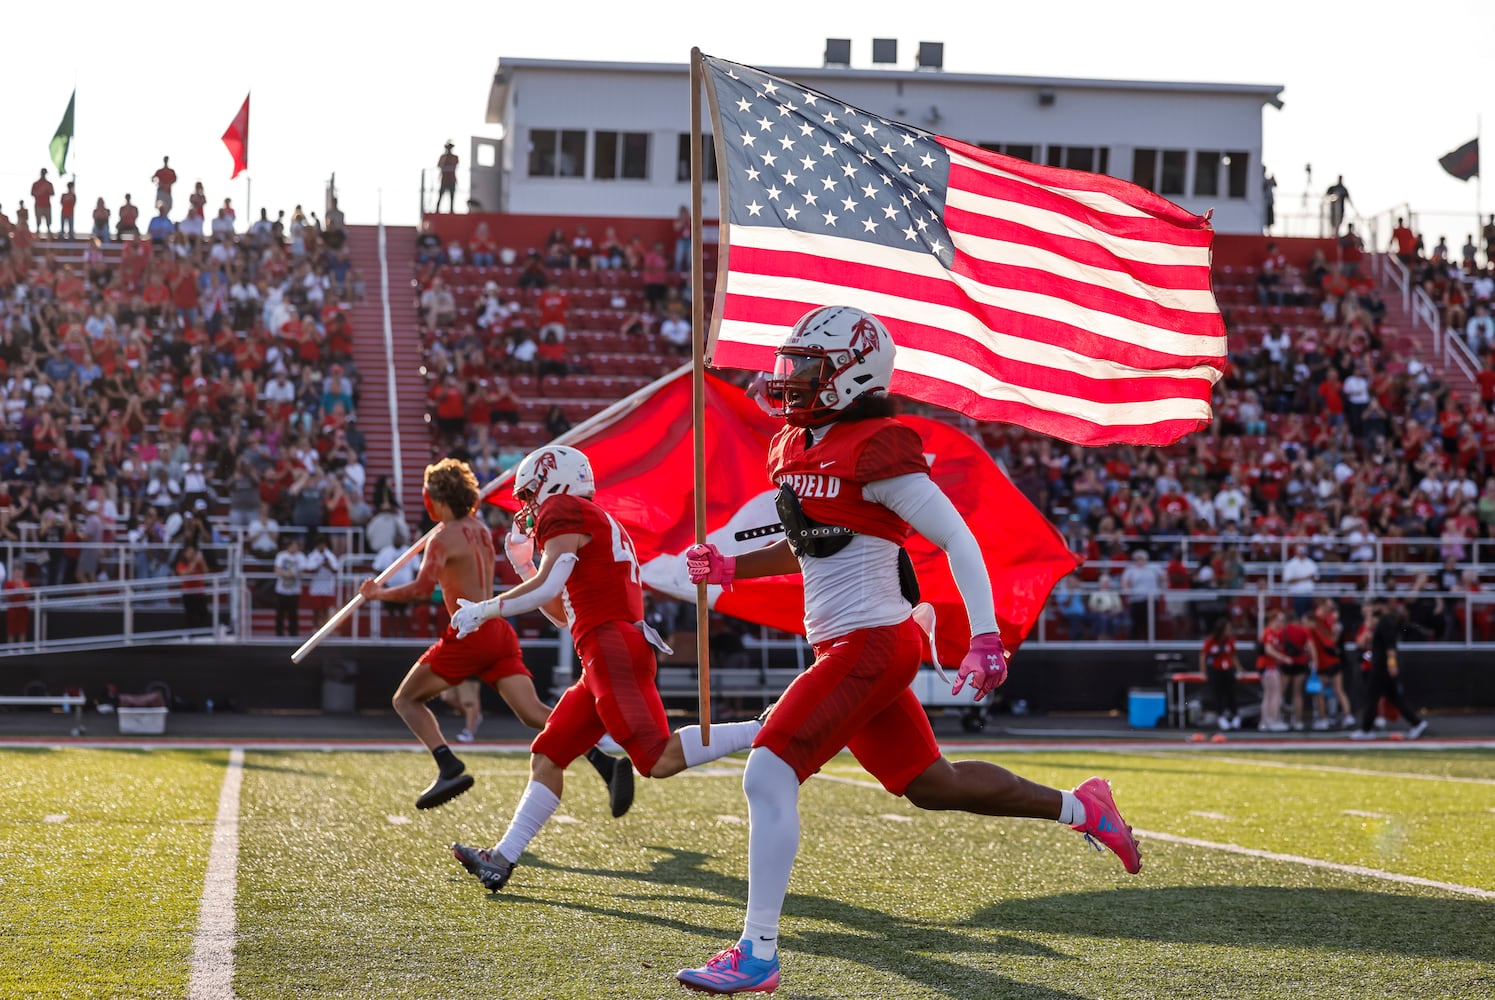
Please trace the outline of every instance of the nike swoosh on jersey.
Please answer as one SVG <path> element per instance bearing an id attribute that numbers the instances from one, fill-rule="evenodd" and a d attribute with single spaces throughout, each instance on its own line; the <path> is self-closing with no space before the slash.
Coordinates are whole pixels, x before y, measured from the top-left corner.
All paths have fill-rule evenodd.
<path id="1" fill-rule="evenodd" d="M 824 469 L 835 464 L 834 460 L 830 461 L 824 462 L 819 463 L 819 468 Z"/>

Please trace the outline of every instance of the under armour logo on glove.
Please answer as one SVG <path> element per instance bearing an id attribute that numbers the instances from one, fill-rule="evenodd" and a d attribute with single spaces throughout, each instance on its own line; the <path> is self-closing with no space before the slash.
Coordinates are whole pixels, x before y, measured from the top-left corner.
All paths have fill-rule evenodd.
<path id="1" fill-rule="evenodd" d="M 693 545 L 685 551 L 687 575 L 693 584 L 705 583 L 719 585 L 725 590 L 730 590 L 735 573 L 736 557 L 722 554 L 713 543 Z"/>
<path id="2" fill-rule="evenodd" d="M 968 680 L 976 692 L 973 700 L 980 701 L 1002 684 L 1007 677 L 1007 657 L 999 633 L 989 633 L 972 637 L 970 648 L 959 667 L 956 681 L 952 688 L 952 695 L 959 695 Z"/>

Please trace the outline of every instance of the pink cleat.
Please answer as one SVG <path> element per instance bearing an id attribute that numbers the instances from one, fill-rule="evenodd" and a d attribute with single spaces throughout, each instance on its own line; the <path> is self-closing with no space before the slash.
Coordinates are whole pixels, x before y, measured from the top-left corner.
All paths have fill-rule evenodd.
<path id="1" fill-rule="evenodd" d="M 744 940 L 715 956 L 702 967 L 682 970 L 677 973 L 677 980 L 689 989 L 716 995 L 754 992 L 772 993 L 779 985 L 779 960 L 777 956 L 763 961 L 752 956 L 749 943 Z"/>
<path id="2" fill-rule="evenodd" d="M 1109 782 L 1098 777 L 1091 777 L 1075 788 L 1073 793 L 1085 808 L 1086 814 L 1085 823 L 1071 827 L 1085 834 L 1086 838 L 1099 850 L 1104 846 L 1116 854 L 1129 874 L 1137 874 L 1141 868 L 1141 855 L 1130 825 L 1126 824 L 1115 805 Z"/>

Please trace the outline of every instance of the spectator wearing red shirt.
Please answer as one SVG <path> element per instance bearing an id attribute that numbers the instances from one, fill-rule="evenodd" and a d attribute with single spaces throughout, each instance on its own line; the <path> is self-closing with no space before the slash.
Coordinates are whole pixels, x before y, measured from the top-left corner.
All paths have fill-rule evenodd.
<path id="1" fill-rule="evenodd" d="M 436 428 L 440 435 L 450 441 L 459 442 L 463 440 L 466 428 L 467 405 L 465 396 L 455 374 L 448 374 L 442 381 L 434 386 L 429 397 L 434 406 Z"/>
<path id="2" fill-rule="evenodd" d="M 156 202 L 164 207 L 168 214 L 173 208 L 172 188 L 177 179 L 177 174 L 169 165 L 169 157 L 163 156 L 162 166 L 153 173 L 151 179 L 156 183 Z"/>
<path id="3" fill-rule="evenodd" d="M 1305 715 L 1306 687 L 1310 672 L 1317 669 L 1317 658 L 1310 628 L 1313 619 L 1311 608 L 1299 617 L 1285 623 L 1281 633 L 1281 648 L 1287 655 L 1287 660 L 1281 664 L 1283 683 L 1291 691 L 1292 701 L 1291 729 L 1296 732 L 1306 729 Z"/>
<path id="4" fill-rule="evenodd" d="M 1410 267 L 1417 262 L 1418 257 L 1419 239 L 1406 224 L 1403 217 L 1397 217 L 1396 224 L 1391 233 L 1391 241 L 1389 247 L 1403 264 Z"/>
<path id="5" fill-rule="evenodd" d="M 39 177 L 33 184 L 31 188 L 36 222 L 36 232 L 40 233 L 44 221 L 49 238 L 53 234 L 52 221 L 51 200 L 55 192 L 54 187 L 47 177 L 48 171 L 42 167 Z"/>
<path id="6" fill-rule="evenodd" d="M 63 240 L 71 241 L 75 239 L 75 215 L 77 199 L 74 182 L 68 181 L 64 192 L 60 197 L 60 214 L 59 235 Z M 107 219 L 105 229 L 107 237 Z"/>
<path id="7" fill-rule="evenodd" d="M 1228 615 L 1222 615 L 1216 622 L 1201 647 L 1199 667 L 1213 693 L 1218 715 L 1219 727 L 1222 731 L 1241 728 L 1236 687 L 1239 665 L 1235 639 L 1231 631 L 1231 623 Z"/>
<path id="8" fill-rule="evenodd" d="M 1259 730 L 1270 732 L 1288 731 L 1288 725 L 1282 721 L 1283 695 L 1282 669 L 1291 659 L 1283 649 L 1283 632 L 1285 624 L 1285 612 L 1276 609 L 1270 615 L 1258 643 L 1257 667 L 1259 672 L 1262 691 L 1262 700 Z"/>
<path id="9" fill-rule="evenodd" d="M 568 296 L 560 290 L 557 283 L 553 280 L 548 283 L 542 294 L 537 301 L 539 332 L 542 341 L 547 331 L 555 331 L 558 335 L 558 339 L 563 339 L 567 331 L 567 324 L 570 305 Z"/>
<path id="10" fill-rule="evenodd" d="M 131 195 L 127 193 L 124 197 L 124 201 L 118 212 L 118 221 L 116 229 L 118 238 L 123 241 L 126 236 L 139 236 L 138 220 L 139 208 L 131 201 Z"/>

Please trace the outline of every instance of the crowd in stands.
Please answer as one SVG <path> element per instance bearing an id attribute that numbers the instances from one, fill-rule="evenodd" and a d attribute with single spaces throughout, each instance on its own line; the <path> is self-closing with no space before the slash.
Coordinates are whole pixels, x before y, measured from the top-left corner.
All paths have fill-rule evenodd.
<path id="1" fill-rule="evenodd" d="M 34 232 L 24 202 L 13 220 L 0 211 L 0 543 L 61 542 L 10 573 L 34 585 L 95 581 L 115 570 L 65 543 L 130 539 L 174 548 L 139 553 L 128 569 L 136 576 L 170 575 L 189 542 L 212 562 L 230 530 L 244 528 L 248 558 L 271 566 L 292 536 L 329 526 L 355 526 L 399 510 L 387 492 L 369 484 L 356 417 L 358 389 L 348 305 L 363 296 L 335 201 L 324 222 L 298 208 L 241 225 L 228 198 L 206 222 L 207 196 L 197 183 L 178 219 L 159 171 L 155 216 L 144 227 L 129 197 L 114 218 L 100 198 L 91 237 L 73 236 L 71 189 L 51 240 Z M 1492 582 L 1472 560 L 1474 542 L 1495 537 L 1495 272 L 1467 247 L 1456 260 L 1441 239 L 1431 252 L 1400 226 L 1391 246 L 1480 362 L 1474 389 L 1447 385 L 1393 323 L 1352 230 L 1301 260 L 1270 244 L 1257 266 L 1217 272 L 1217 291 L 1230 335 L 1228 370 L 1215 389 L 1213 425 L 1169 447 L 1078 448 L 1007 425 L 984 425 L 978 432 L 1022 492 L 1051 517 L 1087 564 L 1055 592 L 1053 620 L 1072 636 L 1203 635 L 1209 611 L 1230 606 L 1203 599 L 1155 603 L 1159 595 L 1249 588 L 1266 579 L 1283 583 L 1284 537 L 1300 537 L 1324 579 L 1406 591 L 1471 592 Z M 507 246 L 481 221 L 464 240 L 443 240 L 427 220 L 417 237 L 412 306 L 423 337 L 433 455 L 465 457 L 483 482 L 625 391 L 668 371 L 691 353 L 688 218 L 675 226 L 675 244 L 576 225 L 523 252 Z M 1452 600 L 1423 608 L 1428 637 L 1449 638 L 1463 626 Z M 298 573 L 310 574 L 315 537 L 297 544 Z M 1425 566 L 1377 580 L 1366 565 Z"/>
<path id="2" fill-rule="evenodd" d="M 367 521 L 373 504 L 356 417 L 359 375 L 353 363 L 349 304 L 362 296 L 362 280 L 351 266 L 344 217 L 333 200 L 325 222 L 296 206 L 289 217 L 263 209 L 251 225 L 240 221 L 229 198 L 206 221 L 207 197 L 200 182 L 173 212 L 176 177 L 167 160 L 156 174 L 155 215 L 144 229 L 129 194 L 114 220 L 103 198 L 97 199 L 91 235 L 77 239 L 71 219 L 76 198 L 69 183 L 56 231 L 51 231 L 50 192 L 33 188 L 35 216 L 48 232 L 35 232 L 23 201 L 13 219 L 0 212 L 0 542 L 12 556 L 8 576 L 35 584 L 91 583 L 118 574 L 118 563 L 79 543 L 155 543 L 124 563 L 127 576 L 167 576 L 219 565 L 234 529 L 248 530 L 250 559 L 272 559 L 288 535 Z"/>
<path id="3" fill-rule="evenodd" d="M 640 385 L 676 366 L 690 356 L 689 283 L 689 228 L 678 230 L 675 248 L 634 234 L 625 242 L 612 226 L 595 239 L 581 223 L 569 232 L 556 227 L 542 244 L 523 253 L 499 245 L 486 223 L 477 223 L 469 239 L 443 241 L 426 222 L 418 236 L 414 283 L 415 307 L 423 336 L 433 456 L 452 455 L 471 462 L 480 482 L 515 464 L 532 446 L 555 437 L 592 411 L 576 398 L 587 377 L 615 380 L 597 391 L 617 398 L 616 376 Z"/>

